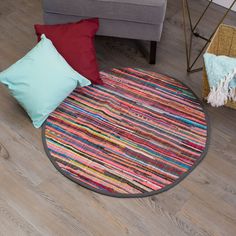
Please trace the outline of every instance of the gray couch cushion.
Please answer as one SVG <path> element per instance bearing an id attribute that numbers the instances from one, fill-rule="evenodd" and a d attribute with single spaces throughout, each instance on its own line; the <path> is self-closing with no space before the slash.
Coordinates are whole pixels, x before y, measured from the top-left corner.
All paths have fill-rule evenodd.
<path id="1" fill-rule="evenodd" d="M 144 23 L 151 24 L 161 24 L 164 20 L 166 5 L 167 0 L 43 0 L 44 11 L 50 13 L 56 13 L 66 15 L 88 17 L 96 17 L 106 19 L 110 19 L 127 21 Z"/>
<path id="2" fill-rule="evenodd" d="M 133 22 L 129 21 L 125 21 L 106 19 L 100 19 L 100 26 L 97 35 L 110 36 L 116 37 L 136 39 L 145 40 L 159 41 L 160 40 L 163 24 L 164 23 L 156 24 L 150 24 Z M 70 22 L 75 22 L 84 19 L 84 17 L 78 16 L 65 15 L 52 13 L 46 13 L 45 11 L 44 16 L 44 22 L 47 24 L 62 24 Z"/>

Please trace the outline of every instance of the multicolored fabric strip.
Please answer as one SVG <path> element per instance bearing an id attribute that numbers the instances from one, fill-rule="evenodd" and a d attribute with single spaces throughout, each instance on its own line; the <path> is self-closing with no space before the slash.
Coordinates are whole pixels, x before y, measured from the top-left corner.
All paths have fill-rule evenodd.
<path id="1" fill-rule="evenodd" d="M 206 116 L 199 100 L 186 86 L 174 79 L 160 74 L 139 69 L 123 68 L 100 73 L 104 85 L 90 86 L 76 89 L 51 115 L 47 120 L 44 126 L 44 137 L 45 147 L 51 160 L 58 170 L 72 180 L 90 189 L 107 195 L 123 197 L 147 196 L 164 190 L 176 184 L 200 162 L 206 149 L 208 130 Z"/>

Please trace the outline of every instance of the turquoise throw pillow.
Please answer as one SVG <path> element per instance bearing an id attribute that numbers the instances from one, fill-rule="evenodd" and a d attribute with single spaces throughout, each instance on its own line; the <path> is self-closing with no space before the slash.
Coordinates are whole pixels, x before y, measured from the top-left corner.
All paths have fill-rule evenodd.
<path id="1" fill-rule="evenodd" d="M 90 81 L 71 68 L 69 64 L 65 60 L 57 51 L 50 40 L 44 35 L 42 35 L 41 40 L 34 48 L 21 59 L 4 71 L 0 73 L 0 81 L 8 87 L 12 94 L 19 103 L 27 112 L 33 122 L 33 124 L 36 128 L 40 127 L 52 111 L 54 111 L 57 107 L 77 86 L 86 86 L 91 84 Z"/>

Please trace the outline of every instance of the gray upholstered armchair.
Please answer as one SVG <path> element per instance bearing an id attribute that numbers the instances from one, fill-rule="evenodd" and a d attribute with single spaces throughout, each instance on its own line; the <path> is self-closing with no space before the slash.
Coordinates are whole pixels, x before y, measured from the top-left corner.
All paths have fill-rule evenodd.
<path id="1" fill-rule="evenodd" d="M 72 22 L 87 18 L 98 17 L 100 20 L 100 28 L 97 34 L 99 35 L 110 36 L 143 40 L 147 40 L 150 41 L 150 63 L 155 65 L 156 57 L 156 52 L 157 42 L 160 41 L 166 8 L 167 0 L 43 0 L 44 20 L 46 24 L 54 24 Z"/>

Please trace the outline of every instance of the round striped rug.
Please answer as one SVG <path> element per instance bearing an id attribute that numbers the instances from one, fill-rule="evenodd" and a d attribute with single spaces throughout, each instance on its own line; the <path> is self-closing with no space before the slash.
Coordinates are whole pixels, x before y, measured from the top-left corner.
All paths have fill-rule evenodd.
<path id="1" fill-rule="evenodd" d="M 46 152 L 54 165 L 61 173 L 73 181 L 91 190 L 104 194 L 116 197 L 140 197 L 147 196 L 161 192 L 174 186 L 178 183 L 197 166 L 206 153 L 208 134 L 207 118 L 201 103 L 191 90 L 179 81 L 164 75 L 139 69 L 123 68 L 100 73 L 104 84 L 78 88 L 52 113 L 45 123 L 43 129 L 43 140 Z"/>

